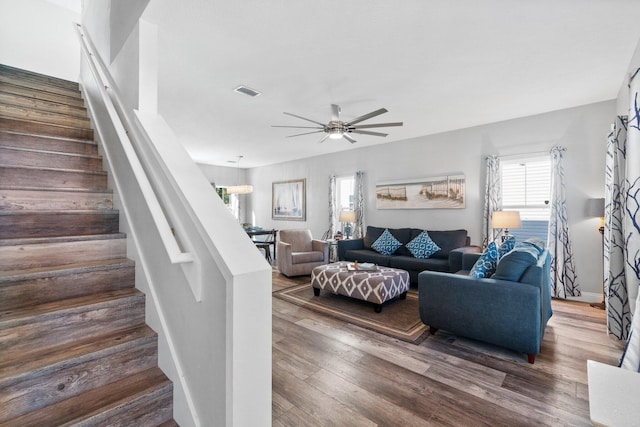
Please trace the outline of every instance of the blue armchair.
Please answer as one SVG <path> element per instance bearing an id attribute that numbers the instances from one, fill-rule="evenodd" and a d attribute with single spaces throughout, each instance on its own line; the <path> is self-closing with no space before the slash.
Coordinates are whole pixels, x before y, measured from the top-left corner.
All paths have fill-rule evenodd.
<path id="1" fill-rule="evenodd" d="M 531 246 L 517 245 L 515 249 L 501 258 L 493 277 L 480 279 L 469 276 L 467 271 L 462 271 L 456 274 L 428 271 L 421 272 L 418 277 L 419 291 L 419 309 L 422 322 L 429 326 L 433 335 L 440 328 L 456 335 L 479 340 L 527 354 L 529 363 L 534 363 L 535 357 L 539 353 L 547 321 L 551 317 L 550 258 L 548 251 L 539 249 L 532 250 Z M 463 268 L 470 269 L 481 254 L 463 254 Z"/>

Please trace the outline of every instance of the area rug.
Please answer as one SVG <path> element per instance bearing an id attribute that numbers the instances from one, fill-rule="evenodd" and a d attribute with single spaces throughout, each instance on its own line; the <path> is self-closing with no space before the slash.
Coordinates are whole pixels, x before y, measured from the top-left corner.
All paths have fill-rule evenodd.
<path id="1" fill-rule="evenodd" d="M 428 327 L 422 323 L 419 316 L 418 295 L 415 291 L 409 291 L 405 300 L 396 299 L 385 303 L 380 313 L 376 313 L 371 303 L 323 291 L 318 297 L 314 296 L 310 282 L 302 284 L 298 284 L 272 293 L 275 297 L 323 314 L 328 315 L 352 324 L 378 332 L 382 334 L 408 342 L 418 344 L 428 336 Z"/>

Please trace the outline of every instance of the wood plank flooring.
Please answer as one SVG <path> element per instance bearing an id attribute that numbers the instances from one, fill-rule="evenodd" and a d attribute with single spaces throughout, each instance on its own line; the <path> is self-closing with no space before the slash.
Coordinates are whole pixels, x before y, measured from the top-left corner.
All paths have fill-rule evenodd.
<path id="1" fill-rule="evenodd" d="M 590 359 L 613 365 L 617 365 L 624 345 L 606 336 L 605 312 L 582 303 L 553 300 L 554 314 L 546 329 L 542 350 L 533 366 L 527 363 L 526 355 L 439 332 L 417 345 L 400 341 L 297 306 L 273 297 L 273 426 L 543 426 L 590 425 L 586 361 Z M 310 280 L 306 277 L 289 279 L 274 270 L 273 291 Z"/>

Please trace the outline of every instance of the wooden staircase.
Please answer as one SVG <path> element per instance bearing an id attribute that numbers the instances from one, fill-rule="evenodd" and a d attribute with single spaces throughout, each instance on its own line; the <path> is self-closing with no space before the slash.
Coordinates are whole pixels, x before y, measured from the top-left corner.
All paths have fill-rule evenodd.
<path id="1" fill-rule="evenodd" d="M 80 92 L 78 84 L 6 66 L 0 64 L 0 426 L 49 426 L 67 425 L 177 426 L 172 415 L 173 385 L 157 366 L 157 335 L 145 323 L 145 296 L 134 287 L 134 263 L 126 258 L 126 236 L 118 231 L 118 212 L 112 208 L 112 193 L 107 188 L 107 179 Z"/>

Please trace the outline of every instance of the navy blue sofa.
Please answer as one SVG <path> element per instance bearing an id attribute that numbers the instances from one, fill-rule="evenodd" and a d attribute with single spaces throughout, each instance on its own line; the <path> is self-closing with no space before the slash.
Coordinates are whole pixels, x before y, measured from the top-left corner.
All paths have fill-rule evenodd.
<path id="1" fill-rule="evenodd" d="M 382 227 L 368 226 L 364 238 L 338 241 L 338 260 L 343 261 L 350 261 L 369 262 L 377 265 L 401 269 L 409 272 L 411 285 L 417 286 L 419 273 L 425 270 L 448 272 L 456 272 L 462 268 L 462 256 L 466 253 L 481 253 L 481 248 L 477 246 L 470 246 L 470 240 L 466 230 L 427 230 L 428 234 L 441 250 L 430 257 L 425 259 L 415 258 L 405 246 L 408 243 L 421 233 L 424 229 L 408 228 L 388 228 L 392 235 L 404 245 L 391 255 L 383 255 L 373 250 L 371 246 L 380 236 L 386 228 Z"/>
<path id="2" fill-rule="evenodd" d="M 550 257 L 547 250 L 539 248 L 532 250 L 531 244 L 521 243 L 500 259 L 496 271 L 491 278 L 480 279 L 469 276 L 468 272 L 481 254 L 465 254 L 463 258 L 463 270 L 455 274 L 426 271 L 419 274 L 419 309 L 422 322 L 429 326 L 432 334 L 441 329 L 457 335 L 489 343 L 527 354 L 529 363 L 534 363 L 535 357 L 540 351 L 542 341 L 547 322 L 552 315 L 550 277 Z"/>

